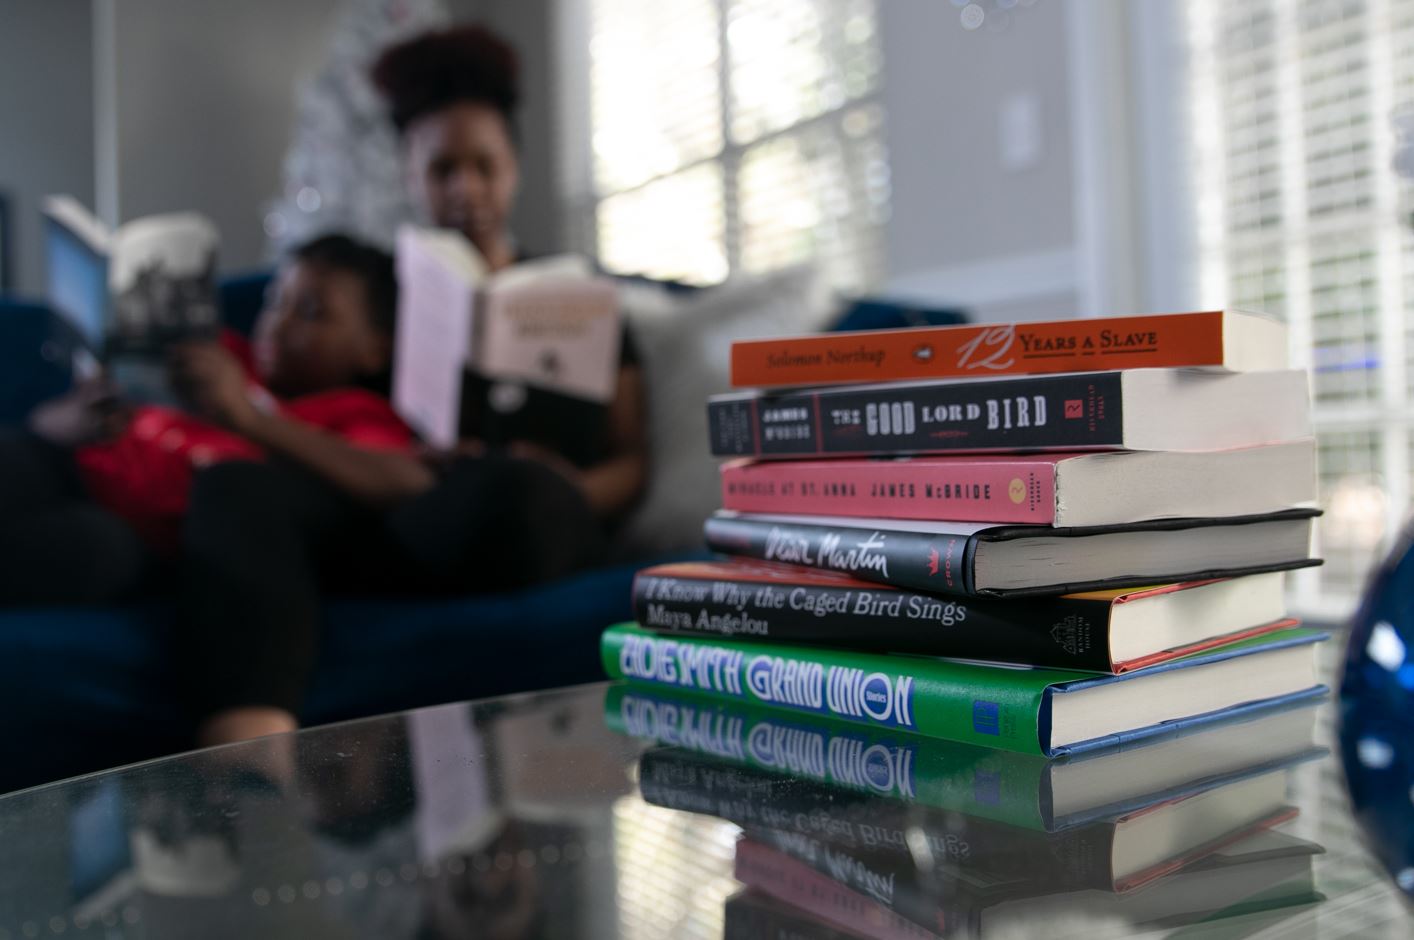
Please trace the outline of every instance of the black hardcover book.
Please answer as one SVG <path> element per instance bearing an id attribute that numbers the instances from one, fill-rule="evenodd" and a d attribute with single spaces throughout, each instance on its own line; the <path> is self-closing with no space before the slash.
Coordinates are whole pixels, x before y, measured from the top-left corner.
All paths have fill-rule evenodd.
<path id="1" fill-rule="evenodd" d="M 737 393 L 712 396 L 707 404 L 711 453 L 718 456 L 788 457 L 987 451 L 1120 449 L 1139 450 L 1212 450 L 1297 439 L 1311 435 L 1306 376 L 1295 370 L 1238 374 L 1206 373 L 1194 370 L 1153 369 L 978 380 L 963 380 L 834 387 L 773 393 Z"/>
<path id="2" fill-rule="evenodd" d="M 861 581 L 837 572 L 743 559 L 718 562 L 687 562 L 653 566 L 637 573 L 632 592 L 635 617 L 642 626 L 662 633 L 821 645 L 875 652 L 908 653 L 1117 674 L 1188 655 L 1217 644 L 1269 632 L 1296 623 L 1286 617 L 1279 575 L 1167 586 L 1139 591 L 1114 590 L 1056 597 L 1012 599 L 948 598 Z M 1175 615 L 1183 618 L 1182 626 L 1169 625 Z"/>
<path id="3" fill-rule="evenodd" d="M 1073 528 L 750 514 L 719 511 L 704 522 L 707 546 L 722 553 L 842 572 L 864 580 L 938 594 L 993 596 L 1049 595 L 1210 579 L 1312 566 L 1321 562 L 1308 556 L 1314 509 L 1295 509 L 1266 515 L 1209 519 L 1159 520 L 1115 526 Z"/>

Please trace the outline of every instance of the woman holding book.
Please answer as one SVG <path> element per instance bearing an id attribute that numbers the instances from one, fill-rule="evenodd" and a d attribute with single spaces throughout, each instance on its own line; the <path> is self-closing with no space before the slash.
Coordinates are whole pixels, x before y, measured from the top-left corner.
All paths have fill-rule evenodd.
<path id="1" fill-rule="evenodd" d="M 426 223 L 462 232 L 494 273 L 526 259 L 511 233 L 509 222 L 519 187 L 520 166 L 515 120 L 519 95 L 517 54 L 506 42 L 480 26 L 464 26 L 420 35 L 386 50 L 372 69 L 373 81 L 389 100 L 390 117 L 402 137 L 410 193 Z M 646 485 L 645 407 L 643 377 L 634 343 L 625 331 L 615 396 L 608 405 L 528 387 L 510 389 L 469 377 L 470 392 L 464 397 L 460 456 L 441 485 L 464 492 L 466 499 L 495 498 L 485 487 L 478 458 L 487 451 L 540 463 L 570 483 L 604 527 L 611 527 L 636 501 Z M 596 532 L 561 532 L 561 536 L 591 541 Z M 480 534 L 463 530 L 458 537 L 475 539 Z"/>

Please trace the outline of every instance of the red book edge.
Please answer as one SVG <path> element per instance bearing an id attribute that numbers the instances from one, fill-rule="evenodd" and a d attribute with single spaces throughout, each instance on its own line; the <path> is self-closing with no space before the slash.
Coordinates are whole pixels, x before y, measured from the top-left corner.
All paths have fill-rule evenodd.
<path id="1" fill-rule="evenodd" d="M 1274 622 L 1222 635 L 1177 648 L 1122 662 L 1112 663 L 1113 671 L 1116 675 L 1138 670 L 1148 667 L 1251 638 L 1260 636 L 1298 625 L 1300 621 L 1294 618 L 1286 618 Z"/>

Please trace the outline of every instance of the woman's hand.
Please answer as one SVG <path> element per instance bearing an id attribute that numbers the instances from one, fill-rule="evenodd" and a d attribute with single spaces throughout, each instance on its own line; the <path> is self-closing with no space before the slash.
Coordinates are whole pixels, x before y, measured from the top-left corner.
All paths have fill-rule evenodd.
<path id="1" fill-rule="evenodd" d="M 240 362 L 227 350 L 216 342 L 186 343 L 174 348 L 170 355 L 169 364 L 173 383 L 178 392 L 203 416 L 241 434 L 260 416 L 249 395 L 249 380 Z"/>
<path id="2" fill-rule="evenodd" d="M 126 427 L 131 416 L 129 407 L 119 397 L 117 390 L 106 378 L 100 377 L 82 381 L 66 394 L 42 403 L 29 415 L 28 426 L 32 433 L 58 447 L 73 448 L 112 439 L 120 435 Z"/>

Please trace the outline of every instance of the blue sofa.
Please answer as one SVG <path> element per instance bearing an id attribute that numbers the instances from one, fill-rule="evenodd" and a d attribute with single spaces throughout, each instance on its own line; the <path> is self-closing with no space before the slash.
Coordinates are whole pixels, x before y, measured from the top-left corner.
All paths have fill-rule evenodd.
<path id="1" fill-rule="evenodd" d="M 600 678 L 596 639 L 605 625 L 631 617 L 629 593 L 635 565 L 627 564 L 588 572 L 544 586 L 511 594 L 435 600 L 406 599 L 334 601 L 328 606 L 323 650 L 301 719 L 319 723 L 467 698 L 591 681 Z M 188 748 L 192 731 L 176 694 L 167 636 L 175 628 L 169 604 L 156 600 L 126 607 L 29 609 L 0 611 L 0 792 Z M 78 337 L 44 305 L 0 298 L 0 423 L 20 422 L 36 402 L 63 392 L 71 382 L 70 364 Z M 223 311 L 232 328 L 248 331 L 260 307 L 268 277 L 259 274 L 223 284 Z"/>
<path id="2" fill-rule="evenodd" d="M 322 723 L 449 701 L 591 681 L 601 677 L 597 653 L 598 635 L 607 624 L 631 618 L 629 591 L 636 564 L 625 564 L 587 572 L 530 590 L 501 595 L 446 599 L 332 600 L 328 606 L 321 656 L 301 718 L 308 723 Z M 169 604 L 156 600 L 145 604 L 110 608 L 60 608 L 0 611 L 0 792 L 185 749 L 193 733 L 177 696 L 168 638 L 175 625 Z M 0 298 L 0 424 L 21 421 L 34 403 L 66 390 L 77 336 L 45 306 Z M 963 321 L 958 311 L 914 309 L 890 303 L 860 302 L 848 310 L 836 328 L 874 328 Z M 263 273 L 227 280 L 222 286 L 222 313 L 229 327 L 249 333 L 270 278 Z"/>

